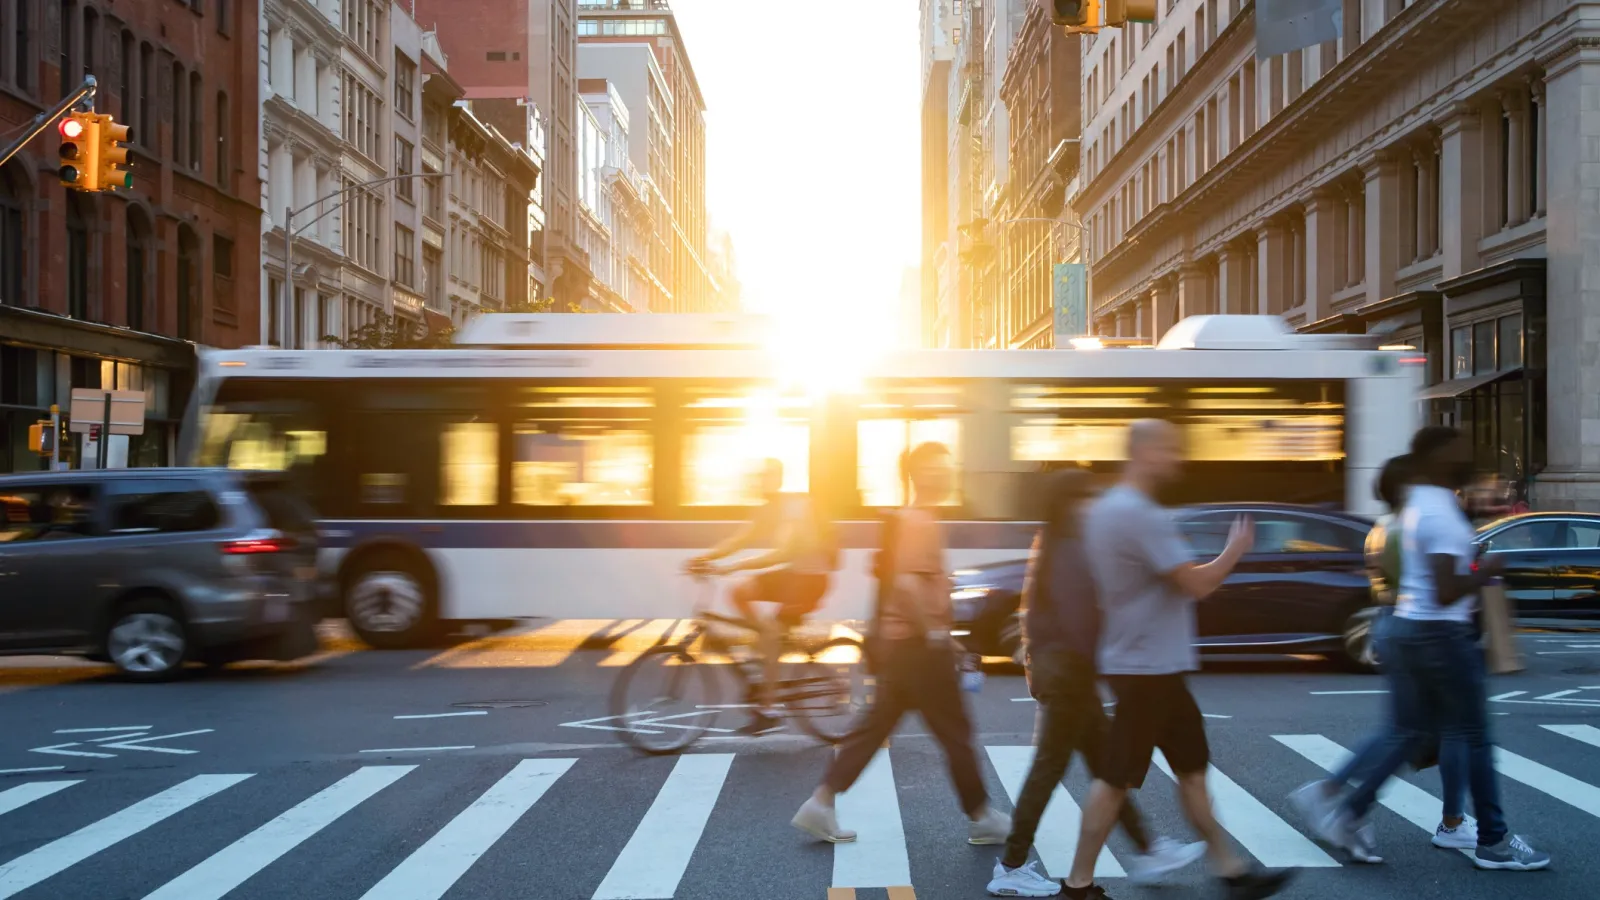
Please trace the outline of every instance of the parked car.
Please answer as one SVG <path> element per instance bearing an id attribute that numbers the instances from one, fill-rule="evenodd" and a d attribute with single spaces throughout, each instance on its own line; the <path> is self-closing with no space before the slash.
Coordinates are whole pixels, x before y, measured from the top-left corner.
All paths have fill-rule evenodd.
<path id="1" fill-rule="evenodd" d="M 1237 503 L 1188 506 L 1177 510 L 1179 525 L 1201 561 L 1221 552 L 1232 520 L 1248 513 L 1256 523 L 1256 543 L 1219 590 L 1197 605 L 1198 645 L 1203 653 L 1299 653 L 1332 655 L 1358 670 L 1370 669 L 1376 660 L 1370 645 L 1370 624 L 1374 610 L 1364 565 L 1363 543 L 1372 523 L 1361 517 L 1312 507 L 1259 503 Z M 1026 560 L 1015 560 L 956 572 L 952 595 L 955 621 L 969 649 L 985 655 L 1004 655 L 1021 662 L 1021 628 L 1018 610 Z"/>
<path id="2" fill-rule="evenodd" d="M 1478 530 L 1478 542 L 1485 552 L 1504 557 L 1506 565 L 1504 577 L 1508 598 L 1518 619 L 1600 619 L 1600 515 L 1550 512 L 1511 516 L 1488 523 Z"/>
<path id="3" fill-rule="evenodd" d="M 113 663 L 127 678 L 146 682 L 172 678 L 190 661 L 218 664 L 240 659 L 294 659 L 315 651 L 316 535 L 314 519 L 276 474 L 197 469 L 130 469 L 0 476 L 0 654 L 72 654 Z"/>

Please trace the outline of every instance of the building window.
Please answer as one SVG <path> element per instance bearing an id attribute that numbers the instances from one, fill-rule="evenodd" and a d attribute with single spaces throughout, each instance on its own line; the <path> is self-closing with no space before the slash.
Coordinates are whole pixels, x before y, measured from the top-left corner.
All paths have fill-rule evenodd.
<path id="1" fill-rule="evenodd" d="M 381 98 L 354 75 L 346 74 L 345 79 L 344 102 L 344 138 L 361 153 L 375 162 L 381 162 L 380 138 L 382 107 Z"/>
<path id="2" fill-rule="evenodd" d="M 424 166 L 425 177 L 421 178 L 424 197 L 424 214 L 438 222 L 444 222 L 443 186 L 436 170 L 425 161 Z"/>
<path id="3" fill-rule="evenodd" d="M 85 6 L 83 14 L 82 49 L 84 72 L 91 74 L 99 72 L 99 64 L 98 53 L 101 38 L 99 13 L 93 8 Z"/>
<path id="4" fill-rule="evenodd" d="M 442 253 L 439 249 L 429 246 L 424 246 L 422 252 L 422 275 L 423 281 L 421 288 L 429 307 L 435 309 L 442 308 L 444 293 Z"/>
<path id="5" fill-rule="evenodd" d="M 1472 374 L 1486 374 L 1494 371 L 1497 363 L 1495 348 L 1496 328 L 1494 321 L 1478 322 L 1473 327 Z"/>
<path id="6" fill-rule="evenodd" d="M 230 279 L 234 278 L 234 242 L 221 235 L 213 235 L 213 270 L 216 277 Z"/>
<path id="7" fill-rule="evenodd" d="M 408 288 L 415 288 L 415 232 L 403 225 L 396 224 L 394 234 L 394 281 Z"/>
<path id="8" fill-rule="evenodd" d="M 232 25 L 232 13 L 231 6 L 235 0 L 215 0 L 215 15 L 218 33 L 226 36 L 230 34 Z"/>
<path id="9" fill-rule="evenodd" d="M 375 59 L 380 59 L 379 52 L 382 46 L 384 3 L 380 4 L 377 0 L 345 0 L 344 34 L 369 56 Z"/>
<path id="10" fill-rule="evenodd" d="M 229 132 L 231 125 L 229 105 L 227 95 L 219 91 L 216 97 L 216 158 L 215 162 L 217 181 L 226 191 L 231 185 L 231 164 L 229 150 Z"/>
<path id="11" fill-rule="evenodd" d="M 27 194 L 18 186 L 26 184 L 22 180 L 11 177 L 11 172 L 0 170 L 0 305 L 24 305 L 24 267 L 26 240 L 24 232 L 24 213 L 23 198 Z"/>
<path id="12" fill-rule="evenodd" d="M 145 329 L 145 314 L 148 303 L 148 278 L 151 270 L 150 263 L 151 233 L 149 222 L 139 207 L 128 203 L 126 214 L 126 270 L 125 275 L 126 307 L 125 314 L 128 327 L 139 332 Z"/>
<path id="13" fill-rule="evenodd" d="M 396 112 L 408 121 L 413 121 L 415 97 L 414 90 L 417 67 L 409 58 L 397 52 L 395 58 L 395 70 L 394 74 L 395 86 L 394 101 Z"/>
<path id="14" fill-rule="evenodd" d="M 0 6 L 0 55 L 0 80 L 10 78 L 15 86 L 26 94 L 34 81 L 34 63 L 30 41 L 32 30 L 30 19 L 32 7 L 31 3 L 7 3 Z M 6 46 L 7 34 L 13 39 L 10 45 Z"/>
<path id="15" fill-rule="evenodd" d="M 268 310 L 268 320 L 266 328 L 265 343 L 273 347 L 281 346 L 281 330 L 282 282 L 275 278 L 269 278 L 267 293 L 263 300 Z"/>
<path id="16" fill-rule="evenodd" d="M 75 73 L 76 59 L 74 55 L 73 24 L 76 19 L 76 3 L 72 0 L 61 0 L 60 9 L 60 29 L 58 38 L 59 48 L 59 70 L 60 96 L 66 96 L 79 86 L 81 79 L 81 73 Z"/>
<path id="17" fill-rule="evenodd" d="M 89 315 L 89 241 L 88 218 L 82 206 L 88 201 L 72 196 L 70 191 L 67 200 L 67 314 L 74 319 L 87 319 Z"/>
<path id="18" fill-rule="evenodd" d="M 1451 379 L 1470 376 L 1472 370 L 1471 356 L 1472 352 L 1472 336 L 1470 327 L 1459 327 L 1451 329 Z"/>
<path id="19" fill-rule="evenodd" d="M 153 45 L 143 42 L 140 47 L 140 56 L 138 102 L 138 127 L 132 130 L 132 136 L 136 142 L 147 148 L 154 148 L 157 144 L 155 131 L 152 125 L 152 99 L 155 93 L 155 57 Z"/>
<path id="20" fill-rule="evenodd" d="M 381 236 L 378 230 L 379 224 L 383 219 L 383 201 L 371 191 L 356 187 L 357 182 L 351 179 L 346 186 L 352 189 L 353 198 L 346 207 L 348 224 L 347 246 L 346 252 L 355 262 L 373 272 L 379 272 L 379 256 Z"/>
<path id="21" fill-rule="evenodd" d="M 486 297 L 498 300 L 504 298 L 505 271 L 506 267 L 503 253 L 499 247 L 492 244 L 485 243 L 482 248 L 483 260 L 482 265 L 483 269 L 481 283 L 482 291 Z"/>
<path id="22" fill-rule="evenodd" d="M 395 149 L 394 172 L 395 176 L 410 176 L 415 174 L 414 163 L 414 145 L 403 137 L 395 136 Z M 408 202 L 414 202 L 414 188 L 415 178 L 401 177 L 395 184 L 396 194 Z"/>
<path id="23" fill-rule="evenodd" d="M 200 287 L 200 248 L 199 239 L 192 229 L 182 226 L 179 232 L 179 244 L 177 262 L 177 336 L 186 340 L 198 340 L 196 325 L 199 321 Z"/>

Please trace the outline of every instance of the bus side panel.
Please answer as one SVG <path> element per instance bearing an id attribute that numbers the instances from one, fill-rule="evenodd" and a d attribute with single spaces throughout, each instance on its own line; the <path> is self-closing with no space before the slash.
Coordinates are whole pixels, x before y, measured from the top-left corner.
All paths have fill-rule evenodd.
<path id="1" fill-rule="evenodd" d="M 1385 511 L 1374 495 L 1374 485 L 1377 474 L 1388 459 L 1407 452 L 1412 435 L 1421 424 L 1421 403 L 1416 398 L 1422 386 L 1422 366 L 1404 366 L 1398 374 L 1376 375 L 1351 379 L 1347 385 L 1346 435 L 1347 455 L 1345 474 L 1347 505 L 1350 511 L 1368 515 L 1379 515 Z"/>

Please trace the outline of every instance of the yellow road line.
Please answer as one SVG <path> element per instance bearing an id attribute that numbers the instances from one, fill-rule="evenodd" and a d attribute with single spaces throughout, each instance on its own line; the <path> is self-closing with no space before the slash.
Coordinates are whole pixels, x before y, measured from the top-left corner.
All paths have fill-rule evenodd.
<path id="1" fill-rule="evenodd" d="M 895 886 L 887 888 L 888 900 L 916 900 L 914 889 L 910 886 Z M 832 887 L 828 889 L 827 900 L 857 900 L 856 888 L 846 887 Z"/>
<path id="2" fill-rule="evenodd" d="M 896 886 L 888 888 L 888 900 L 916 900 L 914 889 L 910 886 Z"/>
<path id="3" fill-rule="evenodd" d="M 832 887 L 828 889 L 827 900 L 856 900 L 856 892 L 854 888 L 848 888 Z"/>

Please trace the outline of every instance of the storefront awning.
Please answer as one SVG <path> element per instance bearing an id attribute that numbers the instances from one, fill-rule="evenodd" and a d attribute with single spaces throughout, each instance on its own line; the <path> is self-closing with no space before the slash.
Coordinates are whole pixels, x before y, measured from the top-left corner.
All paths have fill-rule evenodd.
<path id="1" fill-rule="evenodd" d="M 1465 378 L 1448 380 L 1425 388 L 1418 397 L 1423 400 L 1447 399 L 1456 397 L 1475 389 L 1492 383 L 1521 372 L 1521 367 L 1506 369 Z"/>

